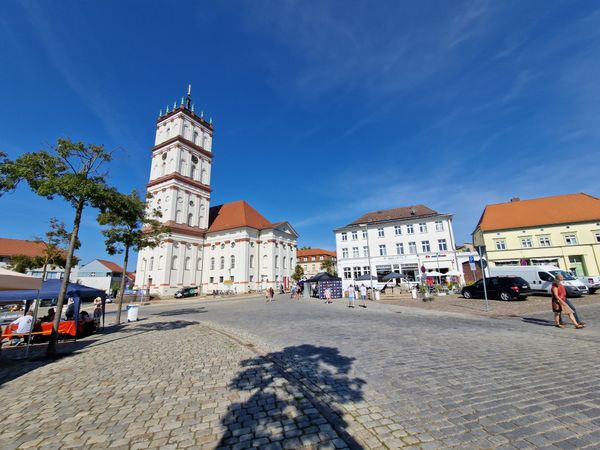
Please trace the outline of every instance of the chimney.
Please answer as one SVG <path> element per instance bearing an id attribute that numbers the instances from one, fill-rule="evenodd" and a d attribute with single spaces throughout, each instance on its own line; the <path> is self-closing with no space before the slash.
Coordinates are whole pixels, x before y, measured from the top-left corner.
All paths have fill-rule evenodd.
<path id="1" fill-rule="evenodd" d="M 520 201 L 520 198 L 518 197 L 514 197 L 512 198 L 511 198 L 510 202 L 516 202 Z"/>

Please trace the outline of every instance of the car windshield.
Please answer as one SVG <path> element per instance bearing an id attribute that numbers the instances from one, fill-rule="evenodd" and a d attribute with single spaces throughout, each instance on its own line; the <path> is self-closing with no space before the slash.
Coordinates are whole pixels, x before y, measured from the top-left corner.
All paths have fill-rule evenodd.
<path id="1" fill-rule="evenodd" d="M 576 278 L 570 273 L 566 271 L 562 270 L 555 270 L 548 272 L 550 273 L 554 276 L 556 277 L 558 275 L 562 275 L 565 280 L 575 280 Z"/>

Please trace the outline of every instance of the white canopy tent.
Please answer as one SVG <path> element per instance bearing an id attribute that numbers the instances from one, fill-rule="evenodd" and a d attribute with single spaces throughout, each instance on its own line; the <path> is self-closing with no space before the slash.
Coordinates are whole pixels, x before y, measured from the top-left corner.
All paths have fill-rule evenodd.
<path id="1" fill-rule="evenodd" d="M 37 290 L 41 289 L 42 283 L 42 279 L 38 277 L 34 277 L 16 272 L 1 268 L 0 269 L 0 290 Z"/>
<path id="2" fill-rule="evenodd" d="M 462 276 L 461 272 L 460 272 L 457 270 L 452 269 L 445 273 L 444 275 L 449 276 Z"/>

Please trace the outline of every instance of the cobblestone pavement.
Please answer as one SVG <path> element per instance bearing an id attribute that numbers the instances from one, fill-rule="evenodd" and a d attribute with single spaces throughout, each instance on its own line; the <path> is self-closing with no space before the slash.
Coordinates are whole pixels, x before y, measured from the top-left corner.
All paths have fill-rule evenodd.
<path id="1" fill-rule="evenodd" d="M 546 313 L 520 318 L 488 318 L 370 303 L 368 308 L 347 309 L 341 301 L 329 306 L 315 300 L 293 301 L 283 296 L 268 305 L 261 299 L 149 307 L 142 308 L 141 315 L 149 319 L 88 343 L 73 356 L 12 376 L 0 369 L 0 391 L 2 400 L 0 448 L 31 447 L 121 446 L 128 448 L 196 446 L 202 448 L 228 447 L 301 448 L 336 448 L 503 448 L 599 448 L 600 439 L 600 306 L 583 306 L 578 310 L 588 323 L 586 330 L 558 329 L 551 326 L 551 314 Z M 59 396 L 45 393 L 48 388 L 63 384 Z"/>

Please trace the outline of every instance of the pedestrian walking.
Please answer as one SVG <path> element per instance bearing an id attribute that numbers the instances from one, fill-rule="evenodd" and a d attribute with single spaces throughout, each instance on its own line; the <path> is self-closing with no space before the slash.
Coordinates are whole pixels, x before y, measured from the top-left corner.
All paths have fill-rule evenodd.
<path id="1" fill-rule="evenodd" d="M 325 303 L 328 304 L 332 303 L 332 293 L 330 287 L 326 288 L 324 292 L 325 298 L 326 299 Z"/>
<path id="2" fill-rule="evenodd" d="M 366 302 L 367 294 L 367 289 L 365 285 L 361 283 L 360 292 L 362 304 L 360 306 L 364 308 L 367 308 Z"/>
<path id="3" fill-rule="evenodd" d="M 269 291 L 269 301 L 273 302 L 272 301 L 274 300 L 274 296 L 275 292 L 272 286 L 271 288 L 270 286 Z"/>
<path id="4" fill-rule="evenodd" d="M 566 300 L 566 289 L 562 283 L 563 277 L 559 274 L 554 279 L 551 290 L 552 298 L 552 307 L 554 314 L 555 326 L 559 328 L 565 328 L 561 323 L 561 314 L 563 313 L 567 314 L 569 318 L 574 325 L 576 329 L 585 328 L 583 324 L 579 323 L 575 317 L 574 312 L 565 300 Z"/>
<path id="5" fill-rule="evenodd" d="M 266 288 L 264 292 L 265 292 L 265 294 L 266 302 L 270 302 L 271 298 L 270 293 L 270 288 Z"/>
<path id="6" fill-rule="evenodd" d="M 347 290 L 348 292 L 348 296 L 349 300 L 348 303 L 348 307 L 353 308 L 355 307 L 355 299 L 356 291 L 354 286 L 352 285 L 350 285 Z"/>
<path id="7" fill-rule="evenodd" d="M 290 292 L 291 293 L 290 298 L 293 299 L 295 298 L 297 288 L 296 285 L 293 285 Z"/>

